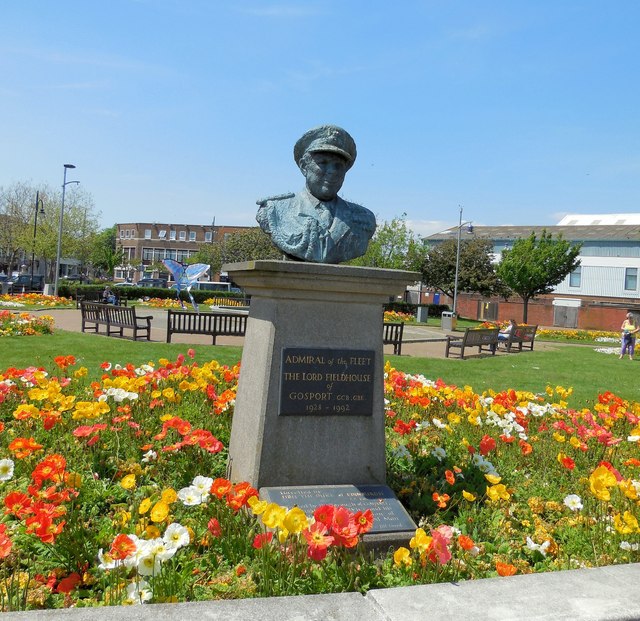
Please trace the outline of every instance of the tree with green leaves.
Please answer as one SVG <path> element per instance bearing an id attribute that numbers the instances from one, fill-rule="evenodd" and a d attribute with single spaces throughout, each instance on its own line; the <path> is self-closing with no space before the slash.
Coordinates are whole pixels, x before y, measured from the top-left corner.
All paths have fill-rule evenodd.
<path id="1" fill-rule="evenodd" d="M 490 240 L 481 238 L 460 241 L 460 250 L 458 276 L 458 292 L 480 293 L 485 296 L 498 295 L 504 294 L 504 289 L 497 276 L 493 261 L 493 245 Z M 452 298 L 454 298 L 457 251 L 457 240 L 453 239 L 430 246 L 421 267 L 423 284 Z"/>
<path id="2" fill-rule="evenodd" d="M 552 292 L 555 286 L 559 284 L 566 276 L 580 265 L 578 257 L 582 244 L 574 244 L 564 239 L 559 234 L 555 240 L 553 235 L 543 230 L 539 239 L 533 231 L 529 237 L 516 240 L 512 248 L 503 251 L 501 260 L 497 268 L 497 273 L 502 282 L 523 299 L 523 322 L 527 323 L 528 313 L 528 302 L 538 295 Z"/>
<path id="3" fill-rule="evenodd" d="M 196 256 L 192 258 L 193 262 L 209 264 L 212 274 L 221 272 L 222 264 L 255 260 L 282 259 L 282 251 L 274 246 L 269 235 L 265 233 L 258 227 L 252 227 L 245 230 L 227 234 L 223 240 L 201 245 Z"/>
<path id="4" fill-rule="evenodd" d="M 105 229 L 96 235 L 91 260 L 94 266 L 108 275 L 113 278 L 115 268 L 125 263 L 125 255 L 122 248 L 117 248 L 116 242 L 117 238 L 117 227 L 115 226 Z"/>
<path id="5" fill-rule="evenodd" d="M 405 213 L 399 217 L 395 217 L 389 222 L 384 222 L 378 226 L 365 254 L 349 262 L 350 265 L 373 267 L 391 269 L 403 269 L 413 271 L 419 271 L 425 257 L 426 251 L 424 245 L 407 226 Z"/>
<path id="6" fill-rule="evenodd" d="M 44 184 L 34 186 L 28 183 L 19 182 L 5 188 L 0 188 L 0 215 L 2 222 L 0 229 L 0 248 L 8 260 L 8 269 L 18 269 L 17 261 L 24 255 L 24 260 L 29 262 L 32 252 L 37 259 L 43 259 L 48 267 L 48 281 L 53 282 L 59 230 L 61 203 L 61 191 L 53 190 Z M 63 220 L 61 247 L 61 256 L 78 259 L 82 265 L 86 264 L 98 225 L 92 197 L 89 193 L 74 185 L 66 193 Z M 35 203 L 37 194 L 39 199 L 36 235 L 34 240 Z"/>

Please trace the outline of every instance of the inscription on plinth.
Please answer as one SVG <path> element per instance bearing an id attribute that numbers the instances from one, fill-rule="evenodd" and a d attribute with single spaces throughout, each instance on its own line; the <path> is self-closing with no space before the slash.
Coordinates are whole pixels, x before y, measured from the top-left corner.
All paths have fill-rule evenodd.
<path id="1" fill-rule="evenodd" d="M 344 507 L 353 512 L 371 510 L 374 516 L 373 527 L 371 533 L 388 533 L 412 531 L 416 529 L 416 525 L 388 486 L 382 485 L 338 485 L 330 486 L 264 487 L 260 489 L 260 498 L 290 508 L 296 506 L 303 510 L 307 516 L 311 517 L 317 507 L 327 504 Z"/>
<path id="2" fill-rule="evenodd" d="M 322 348 L 283 348 L 282 353 L 282 371 L 279 415 L 328 415 L 351 416 L 372 416 L 373 398 L 375 352 L 370 350 L 335 349 Z"/>

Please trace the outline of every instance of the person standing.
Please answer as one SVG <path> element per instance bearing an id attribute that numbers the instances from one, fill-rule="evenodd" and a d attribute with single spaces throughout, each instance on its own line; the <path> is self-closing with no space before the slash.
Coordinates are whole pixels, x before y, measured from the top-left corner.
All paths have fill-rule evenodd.
<path id="1" fill-rule="evenodd" d="M 622 359 L 627 352 L 630 360 L 633 360 L 634 352 L 635 348 L 636 334 L 640 328 L 636 325 L 636 321 L 632 313 L 627 313 L 626 317 L 621 327 L 622 333 L 622 339 L 621 352 L 619 358 Z"/>

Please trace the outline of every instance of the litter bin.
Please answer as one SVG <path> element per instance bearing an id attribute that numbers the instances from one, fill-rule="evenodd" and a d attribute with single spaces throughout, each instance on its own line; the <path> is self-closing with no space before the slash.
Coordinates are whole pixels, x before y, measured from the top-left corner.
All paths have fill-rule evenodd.
<path id="1" fill-rule="evenodd" d="M 453 312 L 443 312 L 441 318 L 441 328 L 444 330 L 455 330 L 457 321 L 456 317 Z"/>
<path id="2" fill-rule="evenodd" d="M 424 323 L 426 323 L 428 319 L 428 306 L 420 305 L 417 308 L 417 314 L 416 318 L 417 322 Z"/>

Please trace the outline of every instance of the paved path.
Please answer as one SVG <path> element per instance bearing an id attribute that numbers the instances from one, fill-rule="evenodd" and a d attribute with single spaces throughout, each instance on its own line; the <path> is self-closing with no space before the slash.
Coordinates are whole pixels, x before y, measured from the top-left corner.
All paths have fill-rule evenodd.
<path id="1" fill-rule="evenodd" d="M 451 332 L 442 330 L 439 325 L 418 325 L 406 324 L 404 330 L 402 355 L 417 357 L 444 358 L 446 334 Z M 40 312 L 54 317 L 56 327 L 63 330 L 81 332 L 81 320 L 80 311 L 76 309 L 53 309 Z M 157 342 L 166 342 L 167 316 L 166 309 L 135 307 L 138 315 L 152 315 L 152 321 L 151 340 Z M 173 335 L 171 342 L 189 344 L 211 344 L 211 337 L 200 335 Z M 217 338 L 217 345 L 241 346 L 245 343 L 243 337 L 228 337 L 222 336 Z M 536 342 L 535 350 L 558 349 L 564 345 L 555 343 Z M 393 354 L 393 346 L 385 346 L 384 350 L 385 354 Z M 469 349 L 469 358 L 476 355 L 476 349 Z M 499 351 L 497 355 L 509 355 Z M 490 354 L 481 354 L 485 356 Z"/>

